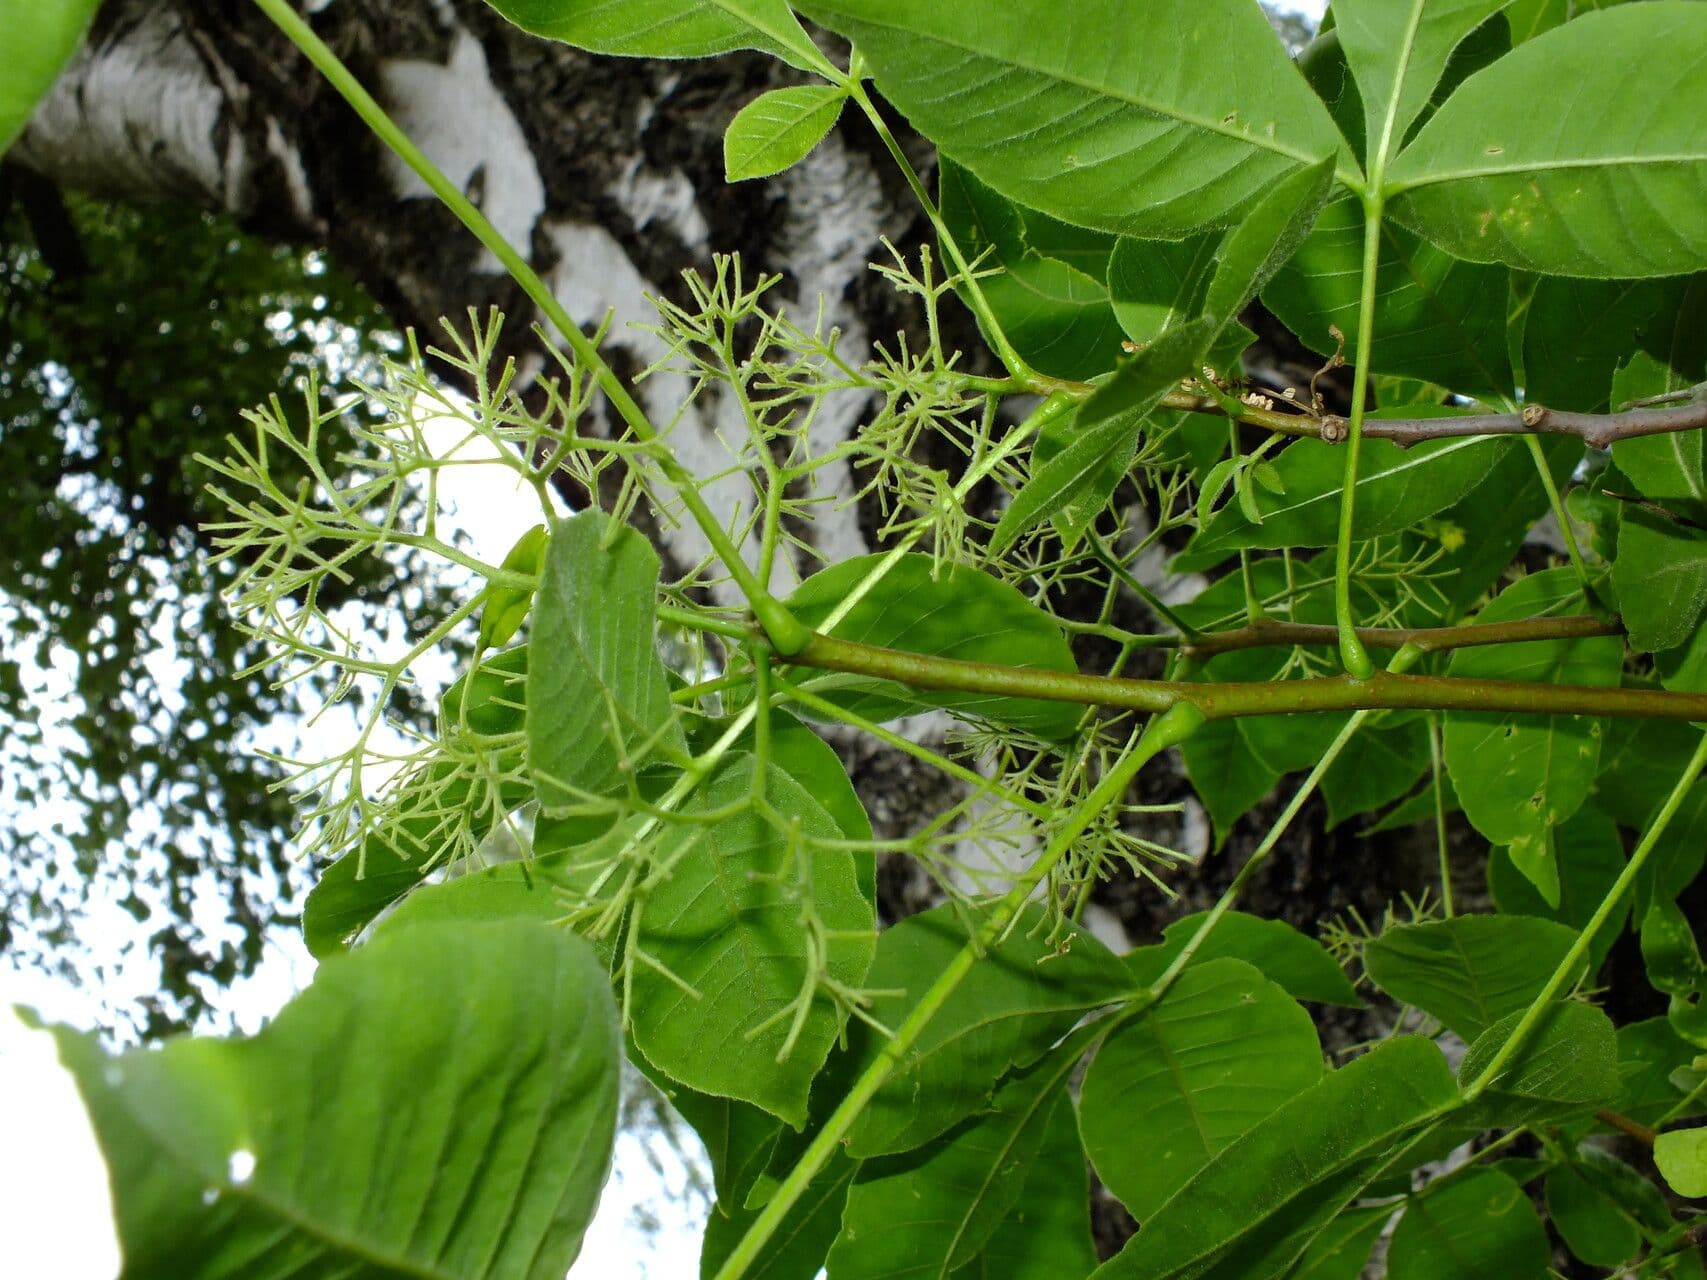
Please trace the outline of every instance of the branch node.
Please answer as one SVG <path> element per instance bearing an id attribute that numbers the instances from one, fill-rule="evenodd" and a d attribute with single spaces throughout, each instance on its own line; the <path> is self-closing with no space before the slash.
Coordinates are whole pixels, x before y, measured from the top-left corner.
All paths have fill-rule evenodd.
<path id="1" fill-rule="evenodd" d="M 1328 414 L 1321 419 L 1319 437 L 1324 443 L 1335 444 L 1344 442 L 1348 437 L 1349 432 L 1347 419 L 1339 415 Z"/>
<path id="2" fill-rule="evenodd" d="M 1539 428 L 1548 418 L 1550 410 L 1540 404 L 1529 404 L 1522 409 L 1521 416 L 1524 425 L 1531 428 Z"/>

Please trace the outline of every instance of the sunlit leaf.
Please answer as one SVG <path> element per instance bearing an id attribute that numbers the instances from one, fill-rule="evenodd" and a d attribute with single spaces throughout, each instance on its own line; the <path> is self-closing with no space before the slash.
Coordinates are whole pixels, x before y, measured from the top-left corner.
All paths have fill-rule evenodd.
<path id="1" fill-rule="evenodd" d="M 835 86 L 805 85 L 769 90 L 743 108 L 731 123 L 724 137 L 725 178 L 731 182 L 770 176 L 798 164 L 825 136 L 836 123 L 847 95 Z"/>

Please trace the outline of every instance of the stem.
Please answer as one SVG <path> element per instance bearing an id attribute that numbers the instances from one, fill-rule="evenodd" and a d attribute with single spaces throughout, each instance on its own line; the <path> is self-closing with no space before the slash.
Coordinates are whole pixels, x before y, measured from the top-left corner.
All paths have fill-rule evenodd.
<path id="1" fill-rule="evenodd" d="M 1532 1002 L 1513 1031 L 1477 1078 L 1463 1092 L 1464 1101 L 1471 1102 L 1487 1089 L 1532 1036 L 1550 1007 L 1590 948 L 1595 937 L 1633 885 L 1636 878 L 1686 796 L 1707 763 L 1707 735 L 1703 736 L 1682 774 L 1620 874 L 1541 991 Z"/>
<path id="2" fill-rule="evenodd" d="M 1151 720 L 1129 749 L 1070 816 L 1029 869 L 988 912 L 974 937 L 955 955 L 843 1099 L 716 1274 L 715 1280 L 738 1280 L 759 1257 L 760 1252 L 834 1152 L 863 1109 L 888 1078 L 977 961 L 1012 923 L 1039 885 L 1103 808 L 1118 801 L 1140 769 L 1160 752 L 1189 736 L 1203 721 L 1189 708 L 1178 708 Z"/>
<path id="3" fill-rule="evenodd" d="M 1533 459 L 1548 498 L 1551 510 L 1559 527 L 1568 556 L 1585 591 L 1590 590 L 1590 580 L 1587 568 L 1582 558 L 1571 524 L 1538 439 L 1533 435 L 1526 437 L 1525 442 Z"/>
<path id="4" fill-rule="evenodd" d="M 714 552 L 725 564 L 778 651 L 786 655 L 803 644 L 807 631 L 760 583 L 693 483 L 693 478 L 665 446 L 657 430 L 627 388 L 526 259 L 497 230 L 486 217 L 387 114 L 335 54 L 285 0 L 253 0 L 268 16 L 355 111 L 368 128 L 426 183 L 433 193 L 495 257 L 567 342 L 580 366 L 587 369 L 636 439 L 654 447 L 653 455 Z"/>
<path id="5" fill-rule="evenodd" d="M 1428 726 L 1432 777 L 1434 786 L 1434 809 L 1441 897 L 1444 918 L 1451 919 L 1454 914 L 1454 909 L 1444 795 L 1444 779 L 1441 717 L 1436 714 L 1428 717 Z"/>
<path id="6" fill-rule="evenodd" d="M 1371 193 L 1365 197 L 1365 231 L 1357 346 L 1336 548 L 1334 594 L 1340 653 L 1346 672 L 1356 680 L 1367 679 L 1375 670 L 1355 627 L 1350 595 L 1350 570 L 1359 458 L 1368 385 L 1370 351 L 1372 346 L 1382 211 L 1379 172 L 1371 171 Z"/>
<path id="7" fill-rule="evenodd" d="M 1364 680 L 1346 676 L 1267 682 L 1191 682 L 1106 676 L 949 659 L 873 646 L 815 634 L 790 661 L 800 665 L 896 680 L 915 689 L 983 693 L 1159 713 L 1181 704 L 1193 705 L 1207 719 L 1304 712 L 1394 709 L 1587 715 L 1707 722 L 1707 694 L 1661 690 L 1403 675 L 1379 670 Z"/>
<path id="8" fill-rule="evenodd" d="M 1182 643 L 1189 642 L 1195 646 L 1201 634 L 1132 574 L 1094 530 L 1087 528 L 1086 533 L 1087 541 L 1094 555 L 1116 578 L 1136 595 L 1153 614 L 1178 630 L 1183 638 Z"/>
<path id="9" fill-rule="evenodd" d="M 1658 1135 L 1656 1129 L 1638 1122 L 1616 1111 L 1604 1108 L 1595 1111 L 1596 1118 L 1611 1128 L 1615 1129 L 1651 1148 L 1654 1144 Z"/>
<path id="10" fill-rule="evenodd" d="M 711 633 L 747 642 L 755 637 L 751 625 L 734 619 L 723 618 L 711 613 L 665 604 L 658 604 L 655 609 L 657 620 L 688 630 Z"/>
<path id="11" fill-rule="evenodd" d="M 979 792 L 996 795 L 1039 820 L 1045 820 L 1053 816 L 1047 807 L 958 762 L 816 694 L 811 690 L 778 677 L 782 696 L 814 711 L 821 716 L 834 719 L 858 729 L 891 747 L 967 784 Z"/>
<path id="12" fill-rule="evenodd" d="M 995 353 L 1012 375 L 1034 389 L 1043 390 L 1050 381 L 1031 368 L 1012 346 L 995 316 L 970 266 L 940 215 L 938 208 L 910 161 L 872 101 L 856 68 L 849 81 L 850 94 L 878 134 L 932 225 L 944 250 L 966 285 L 966 298 Z"/>

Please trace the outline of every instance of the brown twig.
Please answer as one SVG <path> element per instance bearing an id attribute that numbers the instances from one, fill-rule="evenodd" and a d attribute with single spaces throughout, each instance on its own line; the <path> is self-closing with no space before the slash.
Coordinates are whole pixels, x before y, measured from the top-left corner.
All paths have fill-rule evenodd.
<path id="1" fill-rule="evenodd" d="M 1611 1109 L 1598 1109 L 1595 1114 L 1598 1120 L 1651 1148 L 1654 1144 L 1658 1135 L 1654 1128 L 1640 1123 Z"/>
<path id="2" fill-rule="evenodd" d="M 1549 409 L 1540 405 L 1527 405 L 1521 412 L 1420 418 L 1366 418 L 1363 433 L 1366 438 L 1389 440 L 1404 446 L 1435 439 L 1477 436 L 1548 434 L 1576 436 L 1592 447 L 1604 449 L 1621 440 L 1707 427 L 1706 399 L 1663 408 L 1634 408 L 1607 414 L 1592 414 Z M 1246 405 L 1236 416 L 1236 421 L 1295 436 L 1319 438 L 1331 444 L 1343 441 L 1347 434 L 1347 420 L 1338 415 L 1313 416 L 1301 404 L 1298 413 Z M 1164 408 L 1220 415 L 1226 412 L 1218 401 L 1183 389 L 1166 395 L 1161 403 Z"/>
<path id="3" fill-rule="evenodd" d="M 1185 701 L 1209 719 L 1324 711 L 1399 709 L 1626 717 L 1707 722 L 1707 694 L 1650 689 L 1390 674 L 1378 671 L 1366 680 L 1343 676 L 1269 682 L 1192 682 L 1138 679 L 957 660 L 862 644 L 814 633 L 804 647 L 789 658 L 790 663 L 894 680 L 914 688 L 999 695 L 1159 713 Z"/>

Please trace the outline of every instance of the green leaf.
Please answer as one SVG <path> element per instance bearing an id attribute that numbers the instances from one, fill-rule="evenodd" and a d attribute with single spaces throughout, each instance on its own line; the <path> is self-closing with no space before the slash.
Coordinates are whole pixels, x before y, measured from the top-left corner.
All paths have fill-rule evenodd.
<path id="1" fill-rule="evenodd" d="M 431 767 L 431 787 L 416 794 L 391 827 L 366 837 L 360 850 L 345 855 L 326 870 L 308 895 L 303 914 L 304 941 L 311 955 L 321 960 L 346 948 L 383 910 L 415 889 L 429 871 L 443 863 L 443 832 L 446 812 L 469 814 L 469 835 L 476 839 L 492 829 L 500 812 L 511 812 L 528 799 L 528 789 L 518 781 L 493 784 L 481 777 L 459 773 L 455 765 L 444 761 Z"/>
<path id="2" fill-rule="evenodd" d="M 1097 1263 L 1091 1232 L 1090 1195 L 1085 1158 L 1079 1139 L 1071 1100 L 1058 1096 L 1019 1198 L 975 1258 L 952 1273 L 952 1280 L 1061 1280 L 1088 1275 Z"/>
<path id="3" fill-rule="evenodd" d="M 1579 1259 L 1593 1266 L 1615 1267 L 1634 1256 L 1642 1243 L 1642 1233 L 1637 1223 L 1618 1202 L 1592 1185 L 1571 1166 L 1558 1166 L 1548 1173 L 1545 1185 L 1547 1207 L 1555 1228 L 1571 1252 Z"/>
<path id="4" fill-rule="evenodd" d="M 1333 161 L 1329 159 L 1291 174 L 1276 183 L 1223 238 L 1204 301 L 1205 311 L 1220 327 L 1232 322 L 1298 249 L 1320 214 L 1333 183 Z"/>
<path id="5" fill-rule="evenodd" d="M 1094 1273 L 1094 1280 L 1175 1280 L 1282 1274 L 1336 1214 L 1394 1159 L 1401 1157 L 1410 1137 L 1425 1131 L 1433 1119 L 1456 1104 L 1458 1093 L 1442 1054 L 1427 1040 L 1407 1035 L 1383 1043 L 1368 1054 L 1327 1075 L 1226 1148 L 1173 1196 L 1115 1258 Z"/>
<path id="6" fill-rule="evenodd" d="M 1338 964 L 1320 943 L 1283 921 L 1229 911 L 1222 916 L 1194 954 L 1187 970 L 1211 960 L 1228 956 L 1248 963 L 1296 999 L 1353 1007 L 1363 1004 Z M 1161 943 L 1133 950 L 1123 959 L 1138 983 L 1147 986 L 1156 980 L 1195 934 L 1208 912 L 1195 912 L 1168 925 Z"/>
<path id="7" fill-rule="evenodd" d="M 1389 1280 L 1489 1280 L 1544 1280 L 1549 1274 L 1550 1250 L 1545 1229 L 1522 1187 L 1500 1173 L 1484 1168 L 1453 1177 L 1408 1205 L 1394 1233 L 1388 1257 Z"/>
<path id="8" fill-rule="evenodd" d="M 834 86 L 804 85 L 769 90 L 745 106 L 732 121 L 724 137 L 725 180 L 730 182 L 765 177 L 784 171 L 805 158 L 829 132 L 838 119 L 847 96 L 844 90 Z"/>
<path id="9" fill-rule="evenodd" d="M 1365 947 L 1365 966 L 1370 980 L 1394 999 L 1427 1012 L 1467 1042 L 1474 1042 L 1486 1029 L 1509 1014 L 1523 1010 L 1537 996 L 1574 941 L 1575 931 L 1554 921 L 1512 916 L 1466 915 L 1446 920 L 1389 928 Z"/>
<path id="10" fill-rule="evenodd" d="M 1571 1001 L 1558 1001 L 1546 1012 L 1531 1038 L 1513 1061 L 1507 1063 L 1478 1101 L 1475 1118 L 1484 1127 L 1513 1127 L 1554 1123 L 1612 1102 L 1619 1094 L 1616 1033 L 1608 1016 L 1596 1007 Z M 1522 1010 L 1500 1019 L 1474 1040 L 1459 1067 L 1459 1080 L 1466 1085 L 1479 1078 L 1525 1016 Z"/>
<path id="11" fill-rule="evenodd" d="M 1491 461 L 1488 477 L 1465 497 L 1435 517 L 1442 529 L 1462 536 L 1461 542 L 1442 542 L 1444 553 L 1434 565 L 1444 616 L 1461 617 L 1470 612 L 1506 572 L 1536 522 L 1550 507 L 1539 469 L 1527 447 L 1515 446 Z M 1550 477 L 1562 492 L 1585 452 L 1581 441 L 1572 436 L 1543 437 L 1541 447 Z M 1498 495 L 1499 501 L 1489 501 L 1489 495 Z"/>
<path id="12" fill-rule="evenodd" d="M 972 967 L 849 1130 L 845 1145 L 851 1155 L 862 1157 L 910 1151 L 988 1107 L 997 1083 L 1009 1069 L 1031 1064 L 1087 1011 L 1131 997 L 1137 989 L 1125 967 L 1090 934 L 1071 927 L 1056 944 L 1040 922 L 1041 908 L 1032 906 L 1006 936 Z M 906 918 L 882 933 L 866 985 L 872 990 L 898 993 L 875 997 L 869 1012 L 883 1026 L 898 1027 L 934 980 L 966 946 L 970 923 L 948 905 Z M 856 1031 L 855 1051 L 861 1063 L 876 1059 L 887 1041 L 863 1026 Z"/>
<path id="13" fill-rule="evenodd" d="M 1428 728 L 1422 720 L 1407 720 L 1387 729 L 1364 728 L 1358 733 L 1355 750 L 1342 753 L 1323 775 L 1320 786 L 1327 808 L 1327 829 L 1331 829 L 1354 815 L 1371 812 L 1407 794 L 1429 766 Z"/>
<path id="14" fill-rule="evenodd" d="M 1700 989 L 1707 980 L 1707 967 L 1703 963 L 1690 921 L 1675 902 L 1659 900 L 1651 904 L 1641 922 L 1641 948 L 1649 982 L 1659 991 L 1676 996 L 1686 996 Z"/>
<path id="15" fill-rule="evenodd" d="M 1612 580 L 1633 647 L 1650 651 L 1671 649 L 1692 639 L 1707 602 L 1707 535 L 1648 507 L 1629 502 L 1620 507 L 1617 557 Z M 1701 432 L 1689 430 L 1616 442 L 1612 460 L 1639 491 L 1665 511 L 1695 522 L 1707 517 L 1707 480 L 1704 476 Z M 1639 350 L 1619 370 L 1613 381 L 1613 400 L 1620 403 L 1665 394 L 1686 387 L 1684 376 Z"/>
<path id="16" fill-rule="evenodd" d="M 1014 204 L 945 156 L 940 160 L 940 213 L 953 239 L 981 271 L 978 284 L 1010 344 L 1031 367 L 1047 375 L 1070 380 L 1086 380 L 1113 369 L 1121 353 L 1122 332 L 1103 282 L 1115 242 L 1112 236 L 1069 226 L 1040 213 Z"/>
<path id="17" fill-rule="evenodd" d="M 1638 348 L 1675 372 L 1679 386 L 1691 385 L 1707 374 L 1704 364 L 1707 335 L 1695 319 L 1707 297 L 1707 278 L 1699 275 L 1678 278 L 1610 281 L 1546 277 L 1536 281 L 1524 316 L 1523 357 L 1527 399 L 1557 409 L 1587 412 L 1605 412 L 1616 373 Z M 1652 390 L 1627 389 L 1618 394 L 1622 401 L 1669 388 L 1659 387 Z"/>
<path id="18" fill-rule="evenodd" d="M 1009 1078 L 994 1093 L 987 1113 L 972 1117 L 920 1151 L 864 1161 L 851 1188 L 843 1216 L 842 1231 L 830 1253 L 826 1270 L 838 1280 L 883 1280 L 905 1274 L 941 1275 L 974 1259 L 1017 1203 L 1073 1068 L 1101 1029 L 1087 1026 L 1029 1070 Z"/>
<path id="19" fill-rule="evenodd" d="M 1512 713 L 1448 713 L 1445 718 L 1444 759 L 1468 819 L 1492 843 L 1508 845 L 1511 859 L 1551 903 L 1557 901 L 1560 883 L 1552 852 L 1553 830 L 1580 806 L 1597 769 L 1601 729 L 1595 721 L 1579 716 L 1536 717 Z M 1566 641 L 1540 641 L 1457 650 L 1447 668 L 1452 677 L 1606 686 L 1617 685 L 1622 667 L 1622 644 L 1615 636 Z M 1477 622 L 1493 622 L 1538 615 L 1563 616 L 1587 613 L 1574 574 L 1562 568 L 1529 575 L 1505 590 L 1477 616 Z"/>
<path id="20" fill-rule="evenodd" d="M 1156 0 L 1137 10 L 1116 0 L 1089 0 L 1074 6 L 1069 20 L 1047 0 L 1013 0 L 994 9 L 966 1 L 921 6 L 904 0 L 810 0 L 801 11 L 852 40 L 869 63 L 884 94 L 946 153 L 1013 200 L 1080 226 L 1170 240 L 1200 228 L 1229 225 L 1276 184 L 1303 167 L 1334 155 L 1340 144 L 1327 112 L 1296 71 L 1257 7 L 1239 0 Z"/>
<path id="21" fill-rule="evenodd" d="M 1666 1183 L 1676 1194 L 1689 1198 L 1707 1197 L 1707 1127 L 1661 1133 L 1654 1143 L 1654 1160 Z"/>
<path id="22" fill-rule="evenodd" d="M 1562 24 L 1570 18 L 1574 0 L 1513 0 L 1505 12 L 1512 29 L 1513 44 L 1530 40 L 1545 31 Z"/>
<path id="23" fill-rule="evenodd" d="M 1000 663 L 1066 673 L 1077 670 L 1071 651 L 1054 621 L 1013 587 L 965 565 L 942 565 L 939 574 L 930 555 L 905 554 L 832 630 L 839 639 L 959 660 Z M 980 694 L 910 690 L 894 682 L 866 677 L 831 674 L 812 678 L 808 687 L 838 704 L 874 720 L 890 719 L 932 706 L 1006 725 L 1052 739 L 1071 737 L 1083 712 L 1071 704 Z M 790 611 L 805 625 L 817 630 L 885 557 L 873 555 L 847 559 L 808 578 L 787 601 Z"/>
<path id="24" fill-rule="evenodd" d="M 555 812 L 618 787 L 633 763 L 659 747 L 680 749 L 685 745 L 671 706 L 665 672 L 655 648 L 655 602 L 659 564 L 657 554 L 643 536 L 594 508 L 556 524 L 542 569 L 531 639 L 532 652 L 552 655 L 551 662 L 532 662 L 528 668 L 526 721 L 529 768 L 543 811 Z"/>
<path id="25" fill-rule="evenodd" d="M 585 944 L 542 923 L 514 919 L 500 923 L 430 924 L 390 931 L 356 953 L 325 961 L 311 986 L 252 1040 L 185 1039 L 109 1058 L 92 1039 L 60 1030 L 61 1053 L 77 1077 L 108 1160 L 126 1276 L 192 1280 L 273 1274 L 445 1277 L 560 1277 L 574 1259 L 607 1172 L 615 1126 L 620 1045 L 607 981 Z"/>
<path id="26" fill-rule="evenodd" d="M 1505 6 L 1503 0 L 1335 0 L 1335 29 L 1366 109 L 1365 147 L 1368 155 L 1390 155 L 1428 103 L 1455 49 L 1470 33 Z"/>
<path id="27" fill-rule="evenodd" d="M 839 756 L 815 731 L 786 714 L 771 714 L 771 761 L 773 769 L 780 769 L 790 777 L 830 816 L 843 838 L 853 841 L 870 841 L 873 835 L 870 820 Z M 862 895 L 875 903 L 875 855 L 868 851 L 851 851 Z"/>
<path id="28" fill-rule="evenodd" d="M 1482 398 L 1513 393 L 1514 379 L 1504 339 L 1507 321 L 1510 270 L 1456 258 L 1388 221 L 1381 228 L 1371 369 L 1380 373 L 1412 377 Z M 1346 192 L 1330 202 L 1294 257 L 1280 270 L 1263 295 L 1264 302 L 1282 322 L 1324 358 L 1341 347 L 1329 329 L 1336 326 L 1345 339 L 1344 354 L 1348 363 L 1356 360 L 1364 227 L 1363 208 L 1356 196 Z"/>
<path id="29" fill-rule="evenodd" d="M 1629 631 L 1632 648 L 1649 651 L 1670 649 L 1691 639 L 1707 606 L 1707 533 L 1683 525 L 1656 512 L 1634 505 L 1626 505 L 1621 516 L 1613 578 L 1620 614 Z"/>
<path id="30" fill-rule="evenodd" d="M 440 716 L 443 726 L 493 737 L 520 731 L 525 723 L 528 646 L 524 644 L 494 654 L 478 656 L 471 670 L 458 678 L 447 688 L 441 699 Z"/>
<path id="31" fill-rule="evenodd" d="M 1204 297 L 1222 237 L 1203 233 L 1181 241 L 1145 240 L 1125 235 L 1117 239 L 1107 265 L 1107 286 L 1116 317 L 1129 340 L 1142 345 L 1153 341 L 1167 329 L 1177 327 L 1202 314 Z"/>
<path id="32" fill-rule="evenodd" d="M 1580 931 L 1592 917 L 1626 865 L 1622 842 L 1611 819 L 1589 804 L 1554 831 L 1554 853 L 1560 879 L 1560 902 L 1549 905 L 1530 881 L 1521 874 L 1504 848 L 1490 850 L 1487 874 L 1490 894 L 1501 914 L 1552 919 Z M 1596 974 L 1623 929 L 1630 907 L 1628 895 L 1598 931 L 1589 953 L 1588 974 Z"/>
<path id="33" fill-rule="evenodd" d="M 585 0 L 488 0 L 507 20 L 532 33 L 565 42 L 596 53 L 659 58 L 697 58 L 749 48 L 769 52 L 805 70 L 820 70 L 826 63 L 783 0 L 623 0 L 621 4 L 589 3 Z"/>
<path id="34" fill-rule="evenodd" d="M 1286 489 L 1283 494 L 1262 493 L 1256 499 L 1263 521 L 1255 524 L 1235 503 L 1223 506 L 1195 536 L 1176 564 L 1181 571 L 1208 568 L 1240 548 L 1325 547 L 1336 543 L 1345 461 L 1344 446 L 1306 438 L 1286 446 L 1273 462 Z M 1396 533 L 1448 507 L 1481 485 L 1504 454 L 1516 447 L 1511 440 L 1494 437 L 1460 437 L 1431 440 L 1406 448 L 1385 440 L 1365 440 L 1361 446 L 1354 537 L 1364 539 Z M 1396 413 L 1384 410 L 1369 416 L 1417 416 L 1415 407 Z"/>
<path id="35" fill-rule="evenodd" d="M 1104 1183 L 1141 1222 L 1148 1222 L 1160 1206 L 1220 1151 L 1293 1097 L 1316 1083 L 1323 1073 L 1322 1051 L 1310 1016 L 1282 988 L 1242 961 L 1223 957 L 1186 968 L 1157 1006 L 1108 1035 L 1085 1077 L 1080 1100 L 1080 1126 L 1086 1152 Z"/>
<path id="36" fill-rule="evenodd" d="M 1621 1086 L 1615 1109 L 1639 1123 L 1656 1125 L 1683 1102 L 1685 1096 L 1672 1079 L 1680 1069 L 1687 1068 L 1699 1051 L 1676 1032 L 1667 1018 L 1660 1016 L 1619 1027 L 1617 1037 Z M 1707 1107 L 1707 1102 L 1699 1100 L 1680 1111 L 1679 1115 L 1696 1115 Z"/>
<path id="37" fill-rule="evenodd" d="M 1690 758 L 1701 732 L 1679 722 L 1616 719 L 1608 720 L 1592 799 L 1623 826 L 1641 831 L 1677 782 L 1678 762 Z M 1692 804 L 1693 792 L 1673 824 L 1682 822 L 1702 803 Z M 1701 811 L 1701 840 L 1707 849 L 1707 809 Z M 1660 858 L 1659 849 L 1650 857 Z"/>
<path id="38" fill-rule="evenodd" d="M 808 985 L 813 952 L 798 900 L 801 882 L 792 868 L 803 855 L 794 841 L 841 837 L 835 822 L 796 781 L 774 769 L 765 782 L 768 804 L 794 821 L 794 831 L 780 830 L 754 807 L 706 821 L 751 793 L 753 760 L 736 752 L 681 807 L 690 824 L 671 829 L 654 865 L 659 869 L 639 900 L 634 947 L 646 960 L 635 962 L 629 1007 L 634 1041 L 650 1062 L 670 1078 L 701 1092 L 748 1101 L 797 1127 L 805 1118 L 808 1092 L 843 1024 L 827 993 L 814 993 L 791 1048 L 785 1054 L 795 1002 Z M 843 849 L 811 848 L 810 907 L 828 934 L 823 962 L 830 978 L 852 989 L 861 986 L 874 951 L 874 904 L 862 893 L 853 857 Z"/>
<path id="39" fill-rule="evenodd" d="M 1286 1273 L 1288 1280 L 1361 1280 L 1372 1249 L 1392 1214 L 1391 1207 L 1383 1206 L 1346 1210 L 1337 1215 L 1311 1243 L 1294 1269 Z"/>
<path id="40" fill-rule="evenodd" d="M 1232 719 L 1210 720 L 1184 741 L 1179 748 L 1188 778 L 1211 818 L 1215 829 L 1215 846 L 1221 847 L 1234 824 L 1272 791 L 1279 777 L 1256 756 Z"/>
<path id="41" fill-rule="evenodd" d="M 45 4 L 38 0 L 0 0 L 0 29 L 8 32 L 6 73 L 0 80 L 0 155 L 18 138 L 40 99 L 44 97 L 80 45 L 100 0 L 53 0 Z"/>
<path id="42" fill-rule="evenodd" d="M 1707 11 L 1682 0 L 1656 0 L 1592 13 L 1529 41 L 1465 82 L 1392 164 L 1386 192 L 1393 216 L 1458 256 L 1551 274 L 1630 278 L 1682 274 L 1707 267 L 1707 229 L 1693 213 L 1707 196 L 1707 86 L 1699 72 L 1707 53 Z M 1631 101 L 1664 102 L 1664 112 L 1629 111 Z M 1561 83 L 1575 86 L 1566 98 L 1555 92 Z M 1538 102 L 1554 102 L 1557 110 L 1535 111 Z"/>
<path id="43" fill-rule="evenodd" d="M 1684 431 L 1620 440 L 1612 446 L 1612 460 L 1643 495 L 1663 503 L 1694 503 L 1697 511 L 1707 500 L 1707 480 L 1703 473 L 1703 442 L 1699 431 Z M 1691 385 L 1682 375 L 1643 351 L 1627 354 L 1612 380 L 1612 400 L 1618 404 L 1680 391 Z"/>
<path id="44" fill-rule="evenodd" d="M 1080 502 L 1098 511 L 1111 492 L 1135 454 L 1144 423 L 1164 395 L 1178 386 L 1181 376 L 1200 365 L 1215 326 L 1206 321 L 1197 321 L 1167 332 L 1121 367 L 1075 410 L 1073 439 L 1066 447 L 1037 466 L 1002 515 L 989 542 L 990 555 L 997 555 L 1030 528 Z"/>
<path id="45" fill-rule="evenodd" d="M 534 595 L 533 589 L 492 586 L 488 591 L 479 626 L 478 649 L 483 650 L 504 646 L 513 638 L 526 618 Z M 548 537 L 544 524 L 533 527 L 521 536 L 506 555 L 502 565 L 503 570 L 538 575 Z"/>

